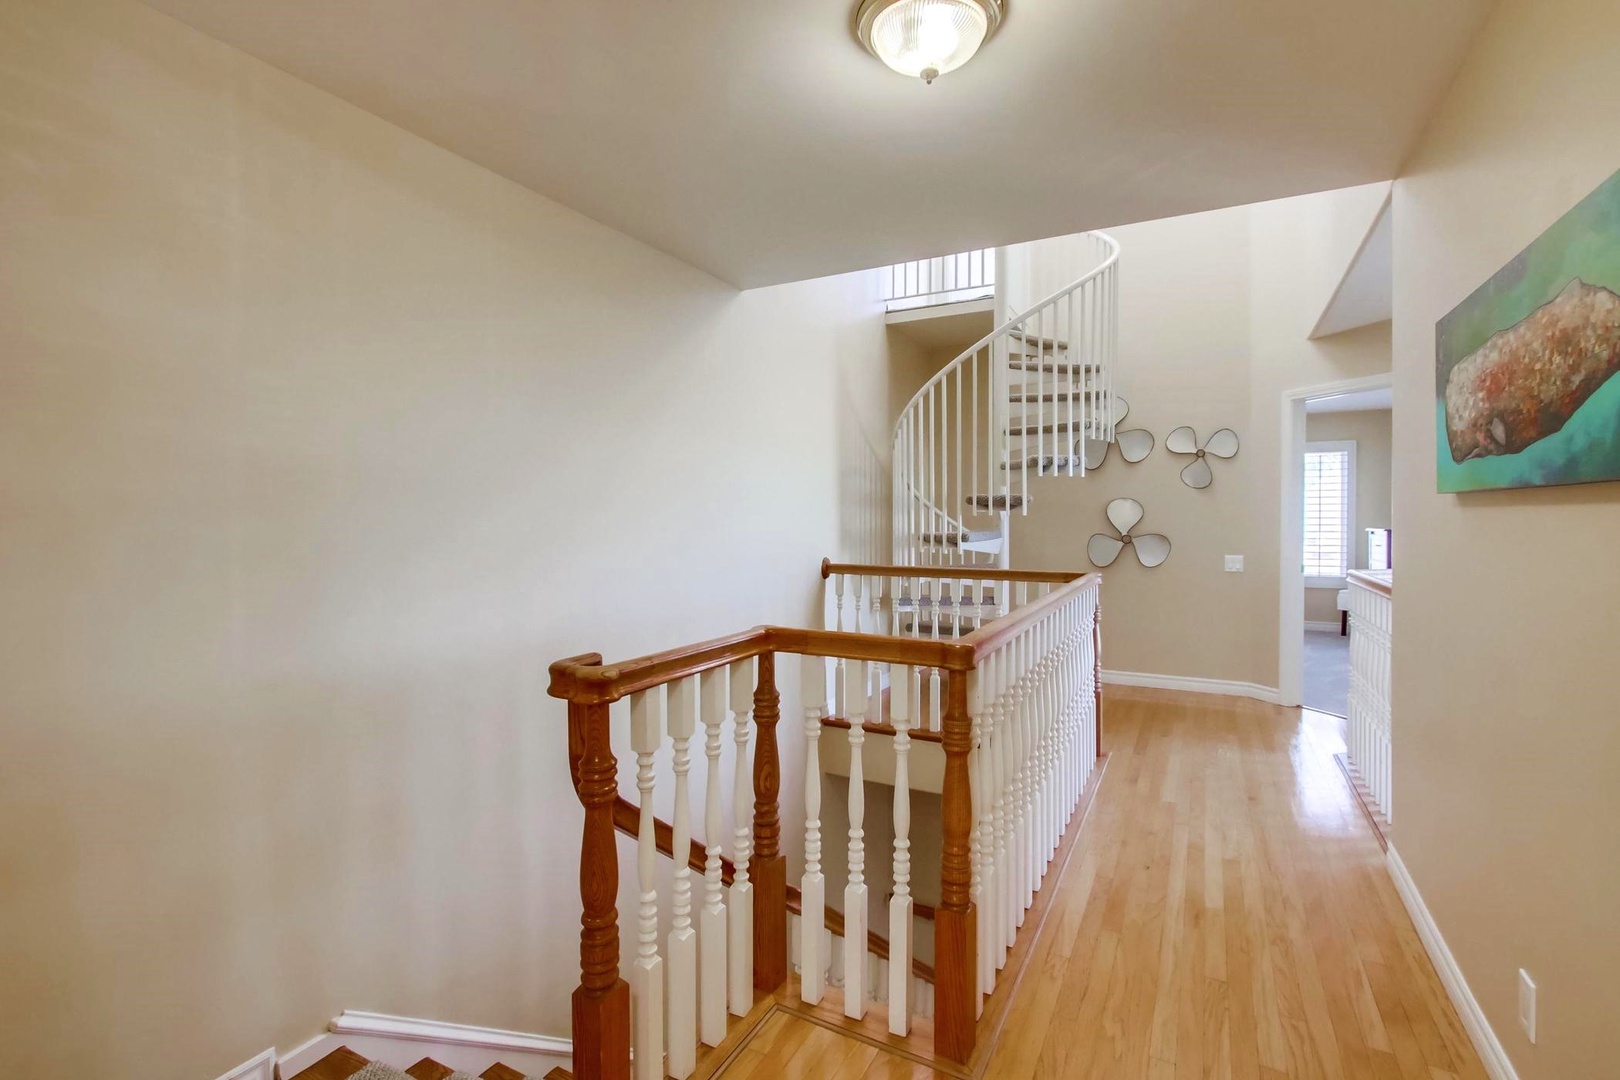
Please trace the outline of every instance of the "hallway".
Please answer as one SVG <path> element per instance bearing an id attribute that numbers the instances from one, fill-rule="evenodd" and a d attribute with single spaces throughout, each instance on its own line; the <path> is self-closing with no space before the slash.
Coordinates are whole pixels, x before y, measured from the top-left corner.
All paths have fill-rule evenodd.
<path id="1" fill-rule="evenodd" d="M 1110 687 L 1106 701 L 1106 746 L 1113 755 L 1098 798 L 1057 884 L 1058 894 L 983 1075 L 998 1080 L 1181 1080 L 1210 1077 L 1257 1080 L 1483 1080 L 1485 1075 L 1384 868 L 1381 848 L 1334 763 L 1337 732 L 1288 710 L 1245 699 Z M 781 1075 L 931 1075 L 847 1038 L 801 1028 L 800 1035 L 764 1051 L 777 1029 L 720 1075 L 749 1075 L 768 1058 Z"/>

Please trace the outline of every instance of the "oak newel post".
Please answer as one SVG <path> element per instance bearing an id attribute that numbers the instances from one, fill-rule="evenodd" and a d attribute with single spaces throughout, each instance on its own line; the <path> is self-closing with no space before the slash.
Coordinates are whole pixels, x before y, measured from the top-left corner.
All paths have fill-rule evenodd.
<path id="1" fill-rule="evenodd" d="M 630 998 L 628 982 L 619 977 L 619 941 L 617 909 L 618 873 L 613 807 L 617 792 L 617 763 L 610 746 L 608 705 L 604 703 L 568 704 L 571 759 L 585 816 L 580 866 L 581 924 L 581 981 L 572 998 L 573 1071 L 578 1080 L 628 1080 L 630 1073 Z"/>
<path id="2" fill-rule="evenodd" d="M 775 653 L 765 652 L 758 656 L 758 680 L 754 700 L 756 743 L 754 766 L 754 847 L 751 867 L 754 901 L 754 986 L 761 991 L 774 991 L 786 983 L 788 971 L 786 860 L 779 850 L 780 822 L 779 810 L 780 768 L 776 731 L 780 715 L 779 698 L 775 682 Z"/>
<path id="3" fill-rule="evenodd" d="M 968 671 L 952 670 L 947 673 L 942 721 L 942 745 L 946 757 L 942 799 L 941 903 L 936 916 L 936 1000 L 935 1037 L 936 1051 L 948 1059 L 965 1063 L 971 1058 L 975 1045 L 977 1013 L 977 912 L 971 898 L 971 868 L 970 833 L 973 823 L 972 795 L 968 760 L 972 749 L 972 727 L 968 707 Z"/>

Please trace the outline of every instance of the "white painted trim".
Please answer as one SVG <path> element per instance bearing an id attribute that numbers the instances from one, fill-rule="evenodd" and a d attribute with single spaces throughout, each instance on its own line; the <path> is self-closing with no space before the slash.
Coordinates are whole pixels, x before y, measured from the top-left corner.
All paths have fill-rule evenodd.
<path id="1" fill-rule="evenodd" d="M 1494 1080 L 1518 1080 L 1517 1073 L 1469 987 L 1463 974 L 1392 842 L 1387 849 L 1387 866 L 1397 890 L 1413 922 L 1428 954 L 1489 1076 Z"/>
<path id="2" fill-rule="evenodd" d="M 338 1034 L 361 1034 L 443 1044 L 532 1053 L 572 1054 L 571 1040 L 549 1036 L 436 1021 L 406 1018 L 360 1011 L 346 1010 L 329 1024 L 329 1031 Z"/>
<path id="3" fill-rule="evenodd" d="M 1338 620 L 1324 621 L 1309 620 L 1304 622 L 1303 627 L 1305 631 L 1314 631 L 1340 633 L 1341 625 Z"/>
<path id="4" fill-rule="evenodd" d="M 1150 673 L 1120 671 L 1104 669 L 1101 675 L 1105 685 L 1133 686 L 1229 696 L 1242 696 L 1274 704 L 1279 702 L 1278 689 L 1253 683 Z"/>
<path id="5" fill-rule="evenodd" d="M 328 1024 L 328 1033 L 317 1036 L 278 1059 L 280 1075 L 284 1078 L 295 1075 L 343 1045 L 366 1057 L 404 1070 L 426 1055 L 451 1068 L 479 1073 L 498 1061 L 529 1075 L 541 1075 L 557 1066 L 570 1067 L 572 1058 L 572 1040 L 552 1036 L 347 1010 Z"/>
<path id="6" fill-rule="evenodd" d="M 1303 457 L 1305 444 L 1306 408 L 1307 400 L 1392 386 L 1392 374 L 1381 374 L 1283 391 L 1281 396 L 1280 461 L 1281 476 L 1278 617 L 1278 700 L 1282 705 L 1295 706 L 1301 704 L 1303 677 L 1304 593 L 1303 560 Z"/>
<path id="7" fill-rule="evenodd" d="M 218 1080 L 275 1080 L 276 1052 L 273 1047 L 260 1053 L 250 1060 L 223 1074 Z"/>

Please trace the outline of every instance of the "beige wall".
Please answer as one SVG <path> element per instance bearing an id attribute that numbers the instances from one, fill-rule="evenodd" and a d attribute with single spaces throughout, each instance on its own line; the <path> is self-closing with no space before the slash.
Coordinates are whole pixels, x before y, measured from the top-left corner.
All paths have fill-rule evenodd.
<path id="1" fill-rule="evenodd" d="M 1396 844 L 1475 994 L 1523 1080 L 1583 1080 L 1614 1076 L 1620 1059 L 1620 936 L 1614 924 L 1620 901 L 1620 724 L 1616 724 L 1612 676 L 1620 587 L 1613 551 L 1620 532 L 1620 484 L 1450 496 L 1435 493 L 1434 324 L 1620 165 L 1620 114 L 1611 106 L 1620 93 L 1620 25 L 1605 0 L 1502 0 L 1395 190 L 1395 515 L 1398 551 L 1393 694 Z M 1517 1025 L 1515 978 L 1523 966 L 1539 985 L 1539 1044 L 1531 1047 Z"/>
<path id="2" fill-rule="evenodd" d="M 1031 513 L 1013 520 L 1013 564 L 1033 568 L 1086 568 L 1085 545 L 1091 533 L 1108 530 L 1104 507 L 1115 497 L 1136 498 L 1147 510 L 1139 531 L 1165 533 L 1174 545 L 1171 557 L 1159 568 L 1144 570 L 1127 551 L 1104 575 L 1107 634 L 1104 663 L 1109 669 L 1277 686 L 1282 392 L 1389 370 L 1389 324 L 1379 324 L 1311 342 L 1308 336 L 1361 239 L 1345 222 L 1354 217 L 1371 226 L 1389 186 L 1377 185 L 1110 229 L 1121 245 L 1120 387 L 1133 408 L 1123 427 L 1147 427 L 1157 443 L 1146 461 L 1130 466 L 1114 453 L 1101 470 L 1082 479 L 1052 478 L 1034 481 Z M 1233 427 L 1242 442 L 1236 459 L 1214 462 L 1215 481 L 1201 492 L 1183 486 L 1178 474 L 1188 459 L 1169 454 L 1162 445 L 1170 429 L 1192 425 L 1203 440 L 1220 427 Z M 1223 572 L 1225 554 L 1244 555 L 1244 573 Z"/>
<path id="3" fill-rule="evenodd" d="M 622 657 L 759 623 L 811 619 L 821 603 L 817 561 L 873 526 L 848 522 L 852 490 L 886 478 L 889 373 L 876 282 L 864 275 L 741 293 L 125 0 L 13 0 L 0 10 L 0 598 L 0 1002 L 7 1069 L 39 1076 L 211 1077 L 272 1043 L 291 1048 L 347 1007 L 565 1035 L 577 956 L 579 810 L 566 777 L 563 708 L 545 695 L 547 662 L 589 648 Z"/>
<path id="4" fill-rule="evenodd" d="M 1355 520 L 1351 523 L 1354 548 L 1351 554 L 1351 567 L 1363 568 L 1367 565 L 1366 528 L 1390 528 L 1391 494 L 1391 410 L 1384 409 L 1336 413 L 1317 413 L 1307 415 L 1306 436 L 1308 441 L 1352 441 L 1356 443 L 1356 483 Z M 1339 623 L 1335 589 L 1307 589 L 1305 593 L 1305 620 Z"/>

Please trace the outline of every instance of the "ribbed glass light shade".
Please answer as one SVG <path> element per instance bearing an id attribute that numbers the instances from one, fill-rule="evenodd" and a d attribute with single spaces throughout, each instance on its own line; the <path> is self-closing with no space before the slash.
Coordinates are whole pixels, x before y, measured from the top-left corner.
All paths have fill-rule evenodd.
<path id="1" fill-rule="evenodd" d="M 990 28 L 985 9 L 972 0 L 900 0 L 875 15 L 869 30 L 869 46 L 887 66 L 904 75 L 932 80 L 961 66 L 974 55 L 985 39 Z"/>

